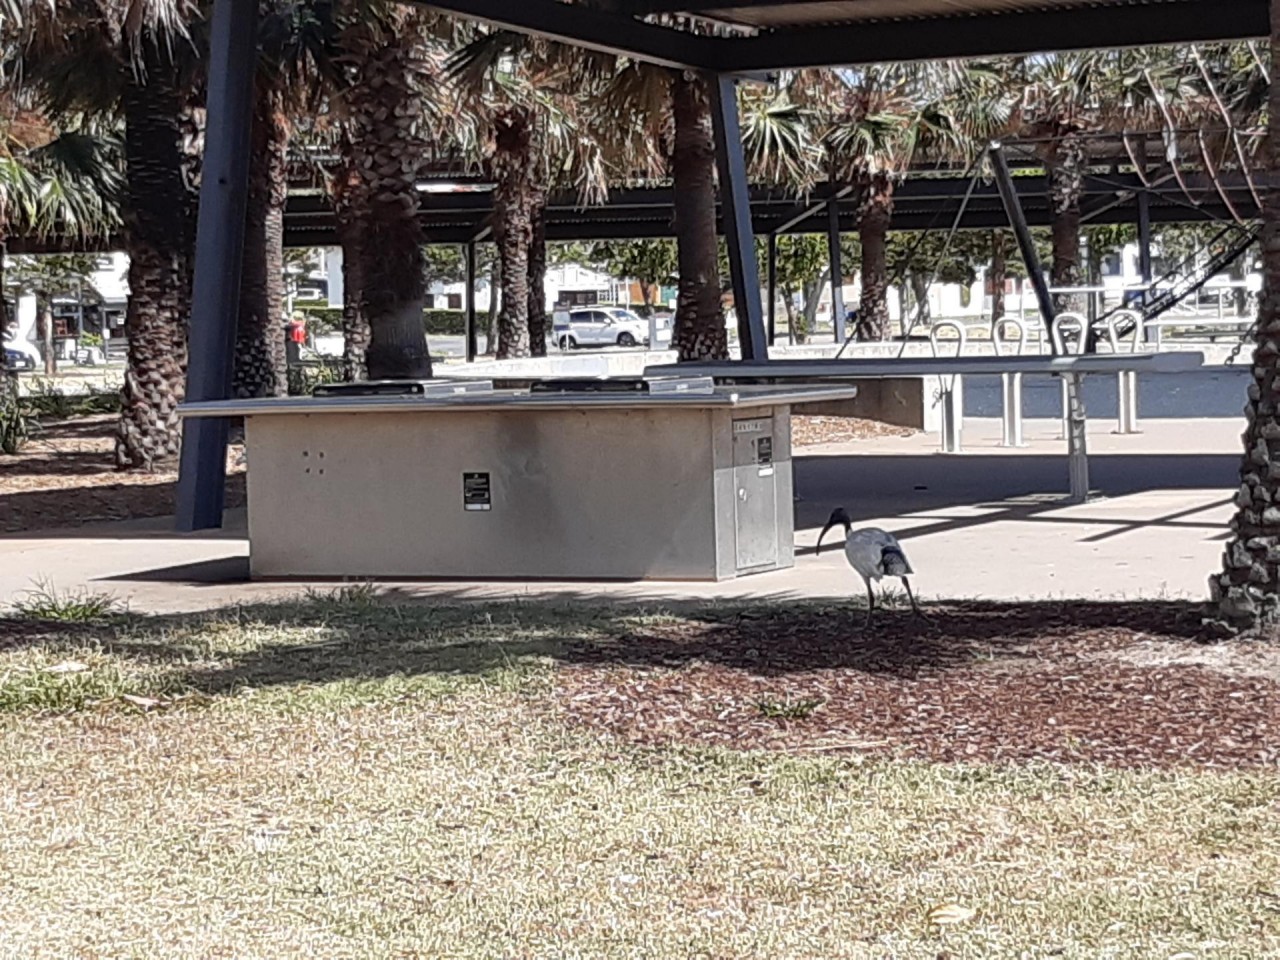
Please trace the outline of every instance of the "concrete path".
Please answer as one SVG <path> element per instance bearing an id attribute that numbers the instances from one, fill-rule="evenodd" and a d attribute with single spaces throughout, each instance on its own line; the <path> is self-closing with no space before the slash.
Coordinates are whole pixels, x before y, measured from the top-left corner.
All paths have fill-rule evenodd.
<path id="1" fill-rule="evenodd" d="M 922 435 L 805 448 L 796 462 L 798 558 L 794 569 L 722 583 L 397 583 L 406 594 L 464 598 L 545 596 L 566 598 L 751 598 L 846 597 L 862 589 L 846 566 L 837 536 L 829 540 L 835 548 L 816 557 L 812 546 L 832 507 L 844 505 L 858 523 L 882 526 L 900 535 L 918 572 L 915 583 L 923 597 L 1011 599 L 1049 598 L 1202 597 L 1225 541 L 1238 468 L 1240 420 L 1145 421 L 1142 435 L 1124 437 L 1110 434 L 1111 423 L 1094 420 L 1090 437 L 1093 486 L 1101 495 L 1087 505 L 1065 506 L 1059 501 L 1067 483 L 1064 442 L 1057 440 L 1056 421 L 1028 421 L 1029 447 L 1014 451 L 999 447 L 999 421 L 966 420 L 966 454 L 938 455 L 936 438 Z M 295 595 L 305 584 L 248 582 L 243 511 L 229 513 L 227 529 L 214 535 L 178 536 L 165 519 L 0 537 L 0 607 L 43 579 L 57 588 L 110 592 L 137 610 L 166 612 L 201 609 Z"/>

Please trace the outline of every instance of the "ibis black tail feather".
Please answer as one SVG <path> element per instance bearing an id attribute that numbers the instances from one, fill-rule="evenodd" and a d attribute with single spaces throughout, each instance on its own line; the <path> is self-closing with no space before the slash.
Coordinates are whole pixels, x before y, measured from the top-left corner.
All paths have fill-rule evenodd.
<path id="1" fill-rule="evenodd" d="M 881 565 L 885 576 L 904 577 L 914 573 L 903 551 L 898 546 L 886 545 L 881 552 Z"/>

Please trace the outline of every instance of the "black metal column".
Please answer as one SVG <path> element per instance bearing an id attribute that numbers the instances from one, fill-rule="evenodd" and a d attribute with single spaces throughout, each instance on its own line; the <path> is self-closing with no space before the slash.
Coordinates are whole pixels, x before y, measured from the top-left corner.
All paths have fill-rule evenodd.
<path id="1" fill-rule="evenodd" d="M 465 245 L 465 278 L 466 285 L 465 350 L 467 363 L 474 362 L 478 353 L 477 344 L 475 291 L 476 283 L 476 243 L 472 241 Z"/>
<path id="2" fill-rule="evenodd" d="M 767 258 L 767 279 L 768 301 L 767 324 L 767 341 L 770 348 L 775 344 L 776 336 L 777 261 L 777 233 L 770 233 L 768 237 Z"/>
<path id="3" fill-rule="evenodd" d="M 1035 249 L 1033 240 L 1004 156 L 998 143 L 993 143 L 988 151 L 996 184 L 1019 246 L 1022 258 L 1033 287 L 1043 322 L 1047 330 L 1051 327 L 1054 316 L 1052 300 Z"/>
<path id="4" fill-rule="evenodd" d="M 214 134 L 205 137 L 195 256 L 186 397 L 188 401 L 224 400 L 230 396 L 242 266 L 253 88 L 257 54 L 257 0 L 215 0 L 212 14 L 206 106 L 206 129 Z M 221 527 L 224 502 L 228 421 L 202 418 L 185 421 L 177 495 L 177 527 L 181 532 Z"/>
<path id="5" fill-rule="evenodd" d="M 827 233 L 831 282 L 831 292 L 834 341 L 839 344 L 843 344 L 847 338 L 845 311 L 843 300 L 843 272 L 841 258 L 838 205 L 834 199 L 827 203 L 828 225 Z"/>
<path id="6" fill-rule="evenodd" d="M 768 359 L 767 338 L 761 306 L 759 274 L 755 250 L 748 181 L 740 131 L 734 79 L 728 76 L 711 75 L 707 78 L 712 100 L 714 132 L 724 228 L 737 317 L 741 358 L 745 361 L 763 361 Z"/>

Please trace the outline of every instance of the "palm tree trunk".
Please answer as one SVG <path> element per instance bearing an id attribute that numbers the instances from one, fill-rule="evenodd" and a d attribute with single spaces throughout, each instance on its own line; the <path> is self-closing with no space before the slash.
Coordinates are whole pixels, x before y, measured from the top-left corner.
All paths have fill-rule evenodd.
<path id="1" fill-rule="evenodd" d="M 363 258 L 361 251 L 362 226 L 368 217 L 360 211 L 362 190 L 359 180 L 348 167 L 332 184 L 337 234 L 343 253 L 342 269 L 343 279 L 343 307 L 341 320 L 344 346 L 343 357 L 343 378 L 349 383 L 367 378 L 366 356 L 370 339 L 369 325 L 363 307 L 363 280 L 361 269 Z"/>
<path id="2" fill-rule="evenodd" d="M 548 331 L 547 324 L 545 283 L 547 267 L 545 217 L 546 190 L 538 185 L 533 194 L 531 217 L 531 242 L 528 259 L 528 305 L 527 309 L 530 351 L 536 357 L 546 356 Z"/>
<path id="3" fill-rule="evenodd" d="M 418 219 L 419 202 L 417 184 L 420 165 L 428 152 L 419 130 L 422 108 L 416 82 L 418 67 L 413 39 L 416 13 L 388 14 L 398 22 L 377 26 L 362 18 L 348 26 L 341 37 L 344 50 L 359 62 L 366 81 L 351 86 L 346 100 L 351 120 L 351 134 L 343 142 L 350 148 L 350 168 L 360 180 L 361 203 L 354 208 L 361 220 L 359 241 L 354 245 L 360 281 L 362 313 L 370 331 L 366 359 L 368 376 L 373 379 L 426 378 L 433 375 L 423 316 L 426 288 L 423 232 Z"/>
<path id="4" fill-rule="evenodd" d="M 12 315 L 10 310 L 5 279 L 5 262 L 7 258 L 7 232 L 0 232 L 0 349 L 6 344 L 10 336 L 10 327 Z M 7 389 L 9 385 L 8 380 L 11 375 L 7 364 L 0 361 L 0 414 L 4 409 L 4 405 L 8 399 Z"/>
<path id="5" fill-rule="evenodd" d="M 1007 269 L 1006 261 L 1005 236 L 1001 230 L 993 230 L 991 237 L 991 260 L 988 278 L 992 289 L 992 316 L 993 331 L 1005 315 L 1005 289 Z"/>
<path id="6" fill-rule="evenodd" d="M 910 270 L 909 275 L 909 282 L 916 309 L 916 323 L 922 327 L 929 327 L 932 321 L 929 297 L 929 288 L 928 277 L 916 270 Z"/>
<path id="7" fill-rule="evenodd" d="M 1080 285 L 1080 202 L 1083 191 L 1086 155 L 1082 138 L 1078 134 L 1068 133 L 1057 139 L 1045 158 L 1048 174 L 1051 211 L 1052 249 L 1051 284 L 1055 287 L 1071 287 Z M 1066 311 L 1079 312 L 1083 309 L 1079 295 L 1058 293 L 1052 296 L 1055 315 Z"/>
<path id="8" fill-rule="evenodd" d="M 887 298 L 889 285 L 886 257 L 886 244 L 893 206 L 893 184 L 886 178 L 876 177 L 867 185 L 867 193 L 859 223 L 859 235 L 862 249 L 861 276 L 862 287 L 856 333 L 858 340 L 887 340 L 891 331 Z"/>
<path id="9" fill-rule="evenodd" d="M 709 94 L 702 79 L 681 73 L 672 80 L 671 93 L 675 132 L 671 164 L 672 169 L 679 280 L 673 339 L 680 362 L 728 358 L 728 339 L 721 309 L 714 180 L 715 162 Z"/>
<path id="10" fill-rule="evenodd" d="M 18 452 L 25 438 L 17 377 L 9 369 L 6 363 L 0 362 L 0 453 L 12 455 Z M 10 332 L 10 313 L 6 286 L 4 282 L 4 262 L 7 255 L 7 235 L 0 231 L 0 348 L 7 342 Z"/>
<path id="11" fill-rule="evenodd" d="M 795 331 L 795 342 L 802 344 L 807 342 L 816 325 L 816 319 L 820 298 L 820 293 L 828 285 L 830 278 L 830 266 L 826 266 L 815 282 L 806 284 L 804 290 L 804 303 L 802 312 L 800 316 L 800 322 Z"/>
<path id="12" fill-rule="evenodd" d="M 288 187 L 287 156 L 290 134 L 289 122 L 278 91 L 267 89 L 258 91 L 253 122 L 244 254 L 235 354 L 234 395 L 241 398 L 282 396 L 287 393 L 288 374 L 285 341 L 283 258 L 283 219 Z"/>
<path id="13" fill-rule="evenodd" d="M 523 358 L 531 355 L 529 312 L 530 249 L 533 241 L 532 215 L 535 189 L 532 166 L 532 133 L 530 119 L 524 111 L 513 108 L 498 119 L 493 166 L 496 176 L 494 195 L 494 233 L 500 263 L 502 294 L 498 322 L 497 359 Z"/>
<path id="14" fill-rule="evenodd" d="M 144 71 L 131 71 L 123 96 L 127 176 L 124 237 L 129 260 L 128 279 L 129 294 L 125 322 L 128 356 L 122 391 L 122 408 L 114 457 L 119 467 L 152 470 L 179 454 L 181 437 L 177 408 L 183 398 L 187 351 L 186 308 L 189 303 L 189 188 L 184 176 L 181 119 L 184 106 L 174 65 L 149 36 L 141 44 Z"/>
<path id="15" fill-rule="evenodd" d="M 786 318 L 790 343 L 801 343 L 796 325 L 796 318 L 794 306 L 794 291 L 789 285 L 782 283 L 779 290 L 782 297 L 784 314 Z"/>
<path id="16" fill-rule="evenodd" d="M 1252 366 L 1253 382 L 1249 386 L 1240 488 L 1236 498 L 1237 511 L 1231 525 L 1233 534 L 1223 554 L 1223 572 L 1210 578 L 1211 622 L 1223 633 L 1254 632 L 1280 624 L 1280 193 L 1274 185 L 1280 170 L 1280 83 L 1275 75 L 1280 59 L 1280 2 L 1270 6 L 1272 70 L 1265 160 L 1270 176 L 1262 196 L 1263 230 L 1261 240 L 1264 285 L 1257 324 Z"/>

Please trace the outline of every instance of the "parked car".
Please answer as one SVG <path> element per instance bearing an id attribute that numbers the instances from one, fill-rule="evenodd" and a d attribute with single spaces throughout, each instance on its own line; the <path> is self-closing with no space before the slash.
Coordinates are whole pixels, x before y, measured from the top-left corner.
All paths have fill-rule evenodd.
<path id="1" fill-rule="evenodd" d="M 34 370 L 36 367 L 36 363 L 33 357 L 23 352 L 9 348 L 5 348 L 5 366 L 11 370 Z"/>
<path id="2" fill-rule="evenodd" d="M 609 308 L 600 307 L 576 309 L 568 311 L 556 310 L 553 316 L 553 341 L 562 349 L 611 346 L 632 347 L 649 344 L 650 330 L 648 321 L 622 308 Z"/>

